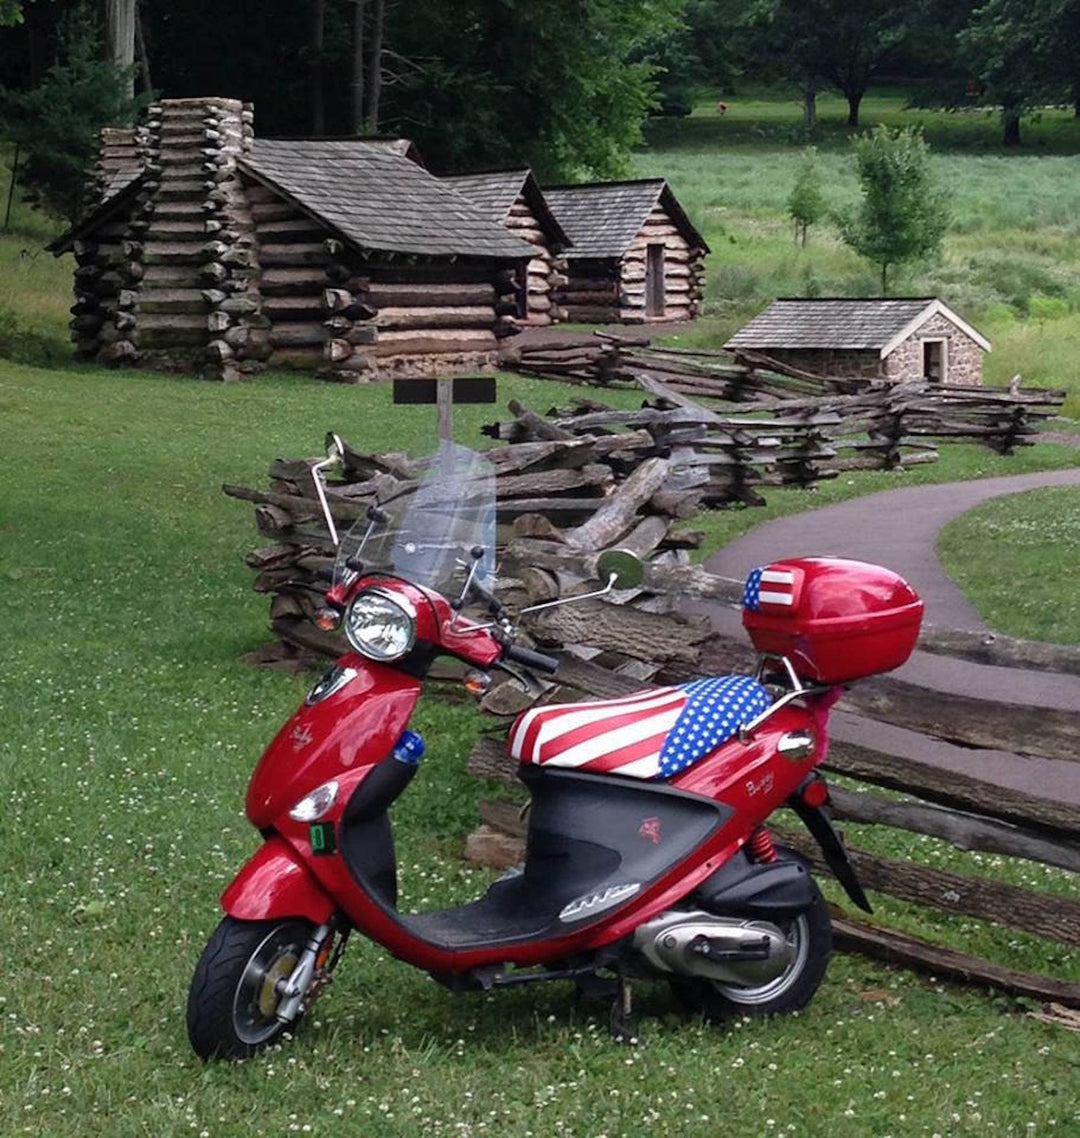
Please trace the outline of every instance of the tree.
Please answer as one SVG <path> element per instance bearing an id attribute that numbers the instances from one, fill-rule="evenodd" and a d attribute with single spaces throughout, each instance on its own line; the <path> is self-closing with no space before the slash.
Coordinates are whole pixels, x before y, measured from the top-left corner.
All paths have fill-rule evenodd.
<path id="1" fill-rule="evenodd" d="M 845 0 L 759 0 L 758 19 L 767 35 L 762 44 L 765 55 L 782 77 L 798 84 L 804 93 L 804 128 L 811 133 L 816 123 L 816 93 L 823 85 L 841 92 L 849 102 L 848 125 L 858 126 L 861 101 L 874 76 L 893 53 L 903 44 L 909 33 L 909 15 L 919 4 L 897 5 L 891 0 L 861 0 L 857 5 Z"/>
<path id="2" fill-rule="evenodd" d="M 127 94 L 130 99 L 134 93 L 134 67 L 136 12 L 136 0 L 105 0 L 106 50 L 106 59 L 124 71 L 128 78 L 128 87 Z"/>
<path id="3" fill-rule="evenodd" d="M 508 0 L 462 0 L 451 6 L 440 0 L 418 0 L 415 4 L 395 6 L 387 11 L 388 77 L 381 127 L 415 137 L 428 163 L 438 171 L 512 164 L 531 165 L 544 180 L 624 176 L 630 148 L 639 141 L 646 112 L 653 103 L 652 63 L 627 61 L 632 50 L 673 26 L 684 0 L 544 0 L 544 4 Z"/>
<path id="4" fill-rule="evenodd" d="M 84 2 L 68 13 L 60 25 L 58 55 L 39 86 L 27 92 L 0 91 L 0 112 L 7 132 L 25 157 L 19 173 L 21 181 L 35 199 L 74 224 L 83 211 L 87 172 L 97 157 L 99 131 L 103 126 L 131 121 L 137 106 L 130 97 L 131 69 L 121 69 L 101 58 L 100 28 L 89 4 Z"/>
<path id="5" fill-rule="evenodd" d="M 793 188 L 787 202 L 789 216 L 793 218 L 795 229 L 795 240 L 806 246 L 808 227 L 816 223 L 825 215 L 826 205 L 821 189 L 816 147 L 810 146 L 805 149 L 803 159 L 800 165 Z"/>
<path id="6" fill-rule="evenodd" d="M 929 167 L 929 150 L 920 131 L 912 128 L 893 130 L 880 126 L 853 141 L 857 176 L 862 188 L 862 201 L 855 215 L 839 219 L 843 240 L 862 256 L 880 266 L 882 295 L 887 295 L 889 267 L 927 256 L 939 249 L 948 224 L 947 198 L 934 184 Z"/>
<path id="7" fill-rule="evenodd" d="M 1023 113 L 1043 101 L 1055 101 L 1080 92 L 1080 71 L 1077 64 L 1080 30 L 1080 4 L 1075 0 L 988 0 L 973 12 L 970 22 L 958 37 L 961 56 L 984 86 L 984 96 L 1000 105 L 1005 145 L 1020 145 L 1020 120 Z"/>

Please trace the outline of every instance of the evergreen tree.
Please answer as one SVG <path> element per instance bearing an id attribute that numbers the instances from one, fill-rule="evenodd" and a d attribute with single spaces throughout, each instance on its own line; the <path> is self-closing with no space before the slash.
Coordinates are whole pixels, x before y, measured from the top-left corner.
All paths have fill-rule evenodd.
<path id="1" fill-rule="evenodd" d="M 6 133 L 17 145 L 23 157 L 18 174 L 30 197 L 74 224 L 83 211 L 87 175 L 97 156 L 99 131 L 103 126 L 132 121 L 136 104 L 126 95 L 131 81 L 129 71 L 102 60 L 100 30 L 92 7 L 84 2 L 71 11 L 60 26 L 58 55 L 39 86 L 22 94 L 0 89 L 0 116 Z"/>
<path id="2" fill-rule="evenodd" d="M 820 172 L 817 165 L 817 154 L 816 147 L 810 146 L 805 149 L 802 161 L 799 167 L 795 183 L 787 202 L 788 212 L 794 223 L 796 241 L 800 241 L 804 247 L 807 243 L 808 228 L 819 221 L 825 214 L 826 204 L 821 188 Z"/>
<path id="3" fill-rule="evenodd" d="M 887 295 L 889 267 L 927 256 L 939 249 L 948 224 L 947 197 L 934 184 L 929 167 L 929 150 L 920 130 L 910 128 L 893 130 L 881 126 L 854 140 L 857 175 L 862 188 L 863 200 L 854 216 L 840 219 L 842 238 L 862 256 L 880 266 L 882 295 Z"/>

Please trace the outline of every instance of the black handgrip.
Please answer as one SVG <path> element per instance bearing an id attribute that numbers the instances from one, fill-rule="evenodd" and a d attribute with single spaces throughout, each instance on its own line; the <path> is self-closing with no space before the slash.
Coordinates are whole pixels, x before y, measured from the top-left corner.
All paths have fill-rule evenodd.
<path id="1" fill-rule="evenodd" d="M 549 673 L 555 673 L 560 665 L 558 659 L 514 645 L 509 645 L 506 649 L 504 655 L 505 659 L 514 661 L 532 669 Z"/>

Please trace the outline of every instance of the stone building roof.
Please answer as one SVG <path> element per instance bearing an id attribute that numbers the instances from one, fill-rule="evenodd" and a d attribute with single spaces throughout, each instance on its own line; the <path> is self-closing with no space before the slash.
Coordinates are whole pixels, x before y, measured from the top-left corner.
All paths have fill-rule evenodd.
<path id="1" fill-rule="evenodd" d="M 523 196 L 537 220 L 549 244 L 563 248 L 571 244 L 569 237 L 554 215 L 538 182 L 529 169 L 493 171 L 445 177 L 441 180 L 478 207 L 482 209 L 500 224 L 504 222 L 517 199 Z"/>
<path id="2" fill-rule="evenodd" d="M 775 301 L 734 335 L 724 346 L 729 350 L 796 349 L 875 350 L 884 358 L 935 315 L 941 314 L 988 352 L 991 343 L 937 298 L 885 298 L 863 299 L 833 298 L 782 298 Z"/>
<path id="3" fill-rule="evenodd" d="M 516 260 L 522 256 L 520 240 L 417 164 L 388 146 L 372 145 L 361 140 L 254 140 L 251 149 L 238 160 L 239 167 L 295 203 L 302 211 L 338 231 L 346 239 L 364 249 L 432 256 L 469 256 Z"/>
<path id="4" fill-rule="evenodd" d="M 641 230 L 654 207 L 660 204 L 691 246 L 709 252 L 707 244 L 691 223 L 664 179 L 645 179 L 636 181 L 592 183 L 544 188 L 544 194 L 553 213 L 568 235 L 573 246 L 566 255 L 571 258 L 620 258 Z"/>

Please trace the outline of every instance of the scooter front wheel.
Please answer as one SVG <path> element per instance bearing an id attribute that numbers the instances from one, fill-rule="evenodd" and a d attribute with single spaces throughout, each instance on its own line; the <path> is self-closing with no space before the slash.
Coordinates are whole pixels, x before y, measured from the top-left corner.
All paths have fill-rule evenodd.
<path id="1" fill-rule="evenodd" d="M 311 922 L 296 918 L 274 921 L 245 921 L 226 916 L 219 924 L 199 959 L 190 987 L 187 1010 L 187 1030 L 192 1047 L 203 1060 L 214 1058 L 237 1060 L 247 1058 L 274 1042 L 287 1029 L 294 1028 L 300 1017 L 285 1024 L 277 1018 L 281 985 L 292 973 L 315 926 Z"/>

